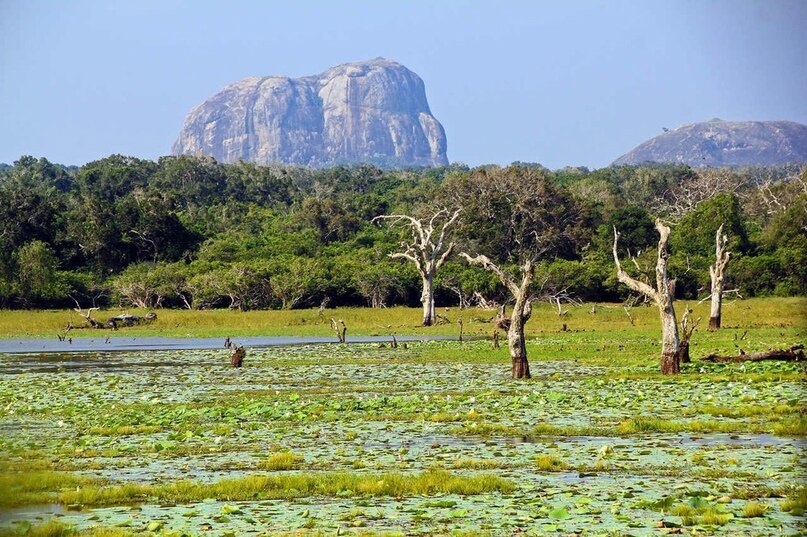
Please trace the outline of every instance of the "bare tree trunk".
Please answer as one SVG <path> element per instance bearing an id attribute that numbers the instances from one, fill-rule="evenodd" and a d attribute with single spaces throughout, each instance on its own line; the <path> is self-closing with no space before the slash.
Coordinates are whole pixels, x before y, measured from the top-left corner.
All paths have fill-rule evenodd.
<path id="1" fill-rule="evenodd" d="M 673 305 L 675 282 L 669 279 L 667 273 L 668 254 L 667 247 L 670 232 L 670 228 L 657 219 L 655 225 L 660 236 L 658 246 L 658 254 L 656 268 L 656 288 L 633 278 L 626 273 L 620 263 L 617 250 L 619 234 L 614 226 L 614 233 L 613 256 L 616 264 L 618 280 L 633 290 L 641 293 L 647 297 L 653 299 L 659 309 L 662 332 L 662 350 L 660 364 L 662 374 L 675 374 L 680 372 L 678 357 L 680 343 L 677 320 Z"/>
<path id="2" fill-rule="evenodd" d="M 661 370 L 662 374 L 676 374 L 680 372 L 679 360 L 678 357 L 680 344 L 677 320 L 671 296 L 664 305 L 659 305 L 662 330 L 662 341 Z"/>
<path id="3" fill-rule="evenodd" d="M 527 378 L 531 378 L 527 354 L 525 338 L 524 327 L 531 314 L 531 308 L 528 301 L 522 299 L 520 305 L 518 300 L 511 316 L 511 323 L 508 332 L 508 345 L 512 361 L 512 377 L 516 379 Z"/>
<path id="4" fill-rule="evenodd" d="M 515 304 L 509 322 L 503 316 L 503 307 L 497 319 L 497 326 L 507 330 L 508 345 L 512 361 L 512 377 L 518 379 L 531 377 L 527 355 L 525 340 L 524 327 L 531 315 L 530 287 L 534 278 L 535 268 L 533 260 L 527 260 L 521 268 L 522 278 L 520 285 L 514 281 L 488 258 L 482 254 L 473 258 L 464 252 L 460 254 L 470 263 L 481 266 L 487 270 L 496 274 L 515 299 Z"/>
<path id="5" fill-rule="evenodd" d="M 421 299 L 423 310 L 423 326 L 433 326 L 435 318 L 434 303 L 433 278 L 433 273 L 429 273 L 423 276 L 422 281 L 423 285 Z"/>
<path id="6" fill-rule="evenodd" d="M 727 236 L 722 233 L 723 225 L 721 224 L 716 233 L 715 241 L 716 245 L 715 256 L 715 263 L 709 269 L 711 281 L 711 301 L 709 325 L 710 330 L 721 328 L 721 319 L 722 301 L 725 284 L 725 271 L 729 261 L 731 253 L 726 250 Z"/>

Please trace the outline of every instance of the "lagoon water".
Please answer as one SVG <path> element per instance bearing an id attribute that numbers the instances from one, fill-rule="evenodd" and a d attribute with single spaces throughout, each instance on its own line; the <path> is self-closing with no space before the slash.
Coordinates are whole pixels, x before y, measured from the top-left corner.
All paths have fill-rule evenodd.
<path id="1" fill-rule="evenodd" d="M 54 353 L 100 351 L 181 350 L 208 349 L 224 348 L 224 338 L 194 338 L 113 336 L 107 337 L 99 335 L 98 337 L 80 337 L 72 338 L 72 343 L 54 338 L 47 339 L 39 338 L 0 339 L 0 353 Z M 235 338 L 232 343 L 248 347 L 261 347 L 337 343 L 334 337 L 324 337 L 308 336 L 304 337 L 288 336 L 260 336 Z M 389 343 L 392 336 L 347 336 L 347 343 Z M 413 336 L 396 336 L 399 342 L 424 341 L 428 340 L 453 339 L 449 337 L 433 337 L 425 338 Z"/>

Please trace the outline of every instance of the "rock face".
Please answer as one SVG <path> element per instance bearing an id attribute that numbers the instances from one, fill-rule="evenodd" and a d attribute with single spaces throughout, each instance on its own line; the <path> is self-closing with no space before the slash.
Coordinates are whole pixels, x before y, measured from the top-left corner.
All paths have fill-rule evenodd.
<path id="1" fill-rule="evenodd" d="M 760 166 L 807 162 L 807 126 L 789 121 L 724 121 L 716 119 L 707 122 L 687 124 L 650 139 L 614 161 L 613 165 L 633 165 L 649 162 L 686 164 L 692 166 L 722 166 L 755 165 Z"/>
<path id="2" fill-rule="evenodd" d="M 378 58 L 373 60 L 336 66 L 319 75 L 294 79 L 282 76 L 250 77 L 230 85 L 190 111 L 186 118 L 181 132 L 172 149 L 173 154 L 208 155 L 222 162 L 233 162 L 241 159 L 262 164 L 277 162 L 315 166 L 363 162 L 389 167 L 402 166 L 438 166 L 447 164 L 445 132 L 440 123 L 432 116 L 426 99 L 424 83 L 415 73 L 394 61 Z"/>

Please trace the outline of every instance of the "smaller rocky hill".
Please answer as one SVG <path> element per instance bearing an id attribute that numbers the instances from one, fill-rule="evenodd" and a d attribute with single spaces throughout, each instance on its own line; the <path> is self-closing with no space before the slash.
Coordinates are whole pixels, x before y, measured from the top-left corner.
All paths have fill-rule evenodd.
<path id="1" fill-rule="evenodd" d="M 715 119 L 710 121 L 684 125 L 648 140 L 614 161 L 613 165 L 633 165 L 649 162 L 686 164 L 692 166 L 769 166 L 796 163 L 807 163 L 807 126 L 792 121 L 726 121 Z"/>

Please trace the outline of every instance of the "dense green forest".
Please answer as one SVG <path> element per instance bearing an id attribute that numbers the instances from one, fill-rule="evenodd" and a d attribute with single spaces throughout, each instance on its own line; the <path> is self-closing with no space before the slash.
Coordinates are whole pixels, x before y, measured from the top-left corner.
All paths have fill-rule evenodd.
<path id="1" fill-rule="evenodd" d="M 507 204 L 482 214 L 465 195 L 468 180 L 492 173 L 539 183 L 558 211 L 574 216 L 573 231 L 565 232 L 562 243 L 546 251 L 534 281 L 539 294 L 608 302 L 627 298 L 627 290 L 616 282 L 612 253 L 613 226 L 619 227 L 621 255 L 636 257 L 628 268 L 638 275 L 651 275 L 656 257 L 654 219 L 657 215 L 672 223 L 670 273 L 677 279 L 676 296 L 693 300 L 708 294 L 708 265 L 713 262 L 715 231 L 722 224 L 728 233 L 732 254 L 727 287 L 745 296 L 807 294 L 807 171 L 796 168 L 758 169 L 694 169 L 684 166 L 629 166 L 598 169 L 573 168 L 551 171 L 534 164 L 515 163 L 508 168 L 453 166 L 433 169 L 385 170 L 370 166 L 340 167 L 321 170 L 288 166 L 258 166 L 243 162 L 225 165 L 208 158 L 162 157 L 157 162 L 116 155 L 78 167 L 68 168 L 28 156 L 0 169 L 0 308 L 32 308 L 99 305 L 193 308 L 289 308 L 317 306 L 418 304 L 422 282 L 412 263 L 388 258 L 411 236 L 407 228 L 371 221 L 376 216 L 395 213 L 427 218 L 440 208 L 466 207 L 452 231 L 459 252 L 467 246 L 507 264 L 509 251 L 519 245 Z M 453 255 L 436 275 L 437 306 L 473 303 L 481 298 L 502 301 L 508 296 L 495 276 Z M 554 229 L 535 230 L 537 235 L 554 233 Z M 534 211 L 548 211 L 545 203 Z"/>

